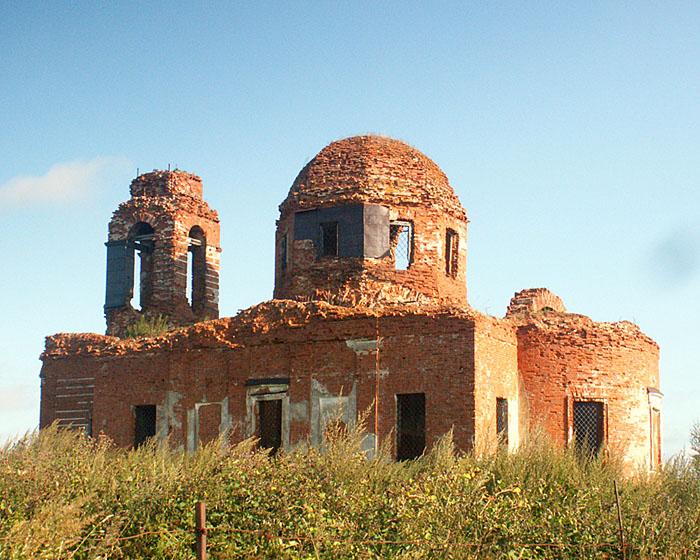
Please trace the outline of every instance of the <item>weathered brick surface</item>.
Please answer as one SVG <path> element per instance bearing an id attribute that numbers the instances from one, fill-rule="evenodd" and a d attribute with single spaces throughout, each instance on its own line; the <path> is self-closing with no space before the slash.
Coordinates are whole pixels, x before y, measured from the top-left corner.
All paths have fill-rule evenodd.
<path id="1" fill-rule="evenodd" d="M 378 136 L 360 136 L 337 141 L 324 148 L 298 175 L 285 201 L 281 204 L 276 239 L 277 245 L 275 283 L 275 298 L 309 300 L 321 299 L 341 305 L 370 304 L 447 302 L 460 305 L 466 305 L 467 224 L 466 214 L 445 175 L 434 162 L 417 150 L 400 141 Z M 389 209 L 390 220 L 408 221 L 413 224 L 413 262 L 407 270 L 395 270 L 394 257 L 391 253 L 381 258 L 317 258 L 317 247 L 307 240 L 290 242 L 287 270 L 282 270 L 281 238 L 294 232 L 295 213 L 302 210 L 340 206 L 357 203 L 378 204 Z M 446 233 L 449 228 L 459 235 L 456 275 L 446 275 Z"/>
<path id="2" fill-rule="evenodd" d="M 658 346 L 635 325 L 625 321 L 617 323 L 597 323 L 581 315 L 546 312 L 519 318 L 517 327 L 518 349 L 518 365 L 528 397 L 530 416 L 533 422 L 541 425 L 555 442 L 563 445 L 571 443 L 573 438 L 573 401 L 590 399 L 605 402 L 607 422 L 605 427 L 607 447 L 622 456 L 629 467 L 650 465 L 651 446 L 649 388 L 659 388 Z"/>
<path id="3" fill-rule="evenodd" d="M 509 317 L 517 314 L 545 311 L 566 312 L 566 309 L 561 298 L 545 288 L 535 288 L 523 290 L 515 294 L 508 305 L 506 316 Z"/>
<path id="4" fill-rule="evenodd" d="M 468 310 L 441 308 L 352 309 L 321 303 L 273 301 L 252 308 L 235 317 L 202 323 L 157 338 L 124 340 L 109 336 L 60 334 L 48 337 L 42 374 L 45 380 L 42 401 L 47 412 L 42 416 L 42 426 L 57 419 L 51 412 L 55 397 L 52 384 L 66 372 L 89 364 L 95 378 L 93 429 L 106 433 L 119 444 L 127 446 L 133 442 L 133 407 L 142 404 L 170 404 L 166 431 L 175 443 L 187 445 L 188 413 L 200 403 L 228 401 L 234 439 L 245 438 L 246 382 L 252 379 L 289 378 L 289 398 L 296 411 L 289 430 L 292 445 L 309 438 L 314 404 L 314 382 L 330 395 L 356 394 L 356 411 L 371 410 L 368 422 L 370 431 L 374 430 L 373 404 L 377 379 L 376 356 L 372 348 L 378 334 L 381 339 L 379 362 L 379 440 L 391 437 L 395 426 L 395 394 L 421 392 L 426 394 L 428 444 L 453 428 L 457 445 L 468 450 L 474 437 L 472 396 L 474 320 L 479 315 Z M 353 341 L 369 342 L 371 349 L 353 348 Z"/>
<path id="5" fill-rule="evenodd" d="M 128 239 L 135 224 L 146 221 L 155 231 L 155 246 L 150 263 L 153 285 L 145 300 L 143 313 L 162 313 L 182 328 L 154 338 L 129 339 L 95 334 L 58 334 L 47 338 L 42 360 L 41 427 L 54 422 L 104 433 L 125 447 L 134 444 L 134 406 L 156 405 L 157 436 L 190 450 L 228 430 L 234 442 L 254 434 L 256 404 L 272 395 L 282 401 L 282 444 L 321 443 L 326 410 L 342 405 L 342 420 L 351 422 L 367 410 L 368 447 L 396 438 L 396 395 L 425 393 L 427 446 L 451 429 L 459 449 L 490 449 L 497 441 L 496 400 L 508 401 L 508 444 L 512 449 L 527 437 L 529 427 L 540 426 L 560 446 L 573 441 L 573 401 L 594 399 L 605 404 L 605 446 L 621 455 L 628 469 L 658 466 L 658 455 L 652 456 L 652 409 L 660 410 L 658 346 L 631 323 L 597 323 L 584 316 L 567 313 L 561 298 L 541 287 L 516 293 L 503 320 L 471 310 L 466 301 L 466 215 L 445 176 L 432 161 L 403 142 L 367 135 L 329 144 L 300 172 L 280 210 L 276 240 L 275 299 L 244 310 L 235 317 L 205 321 L 218 315 L 219 232 L 217 215 L 202 199 L 201 179 L 188 173 L 158 171 L 140 176 L 131 185 L 131 199 L 120 206 L 110 224 L 109 242 Z M 326 217 L 347 204 L 363 205 L 346 211 L 382 221 L 379 256 L 321 256 L 313 239 L 294 239 L 296 212 L 320 208 Z M 206 239 L 206 285 L 200 288 L 198 304 L 188 305 L 185 292 L 188 234 L 197 225 Z M 397 219 L 413 224 L 414 259 L 407 270 L 396 270 L 389 223 Z M 109 334 L 121 335 L 140 313 L 128 306 L 107 312 Z M 459 235 L 459 249 L 454 259 L 447 258 L 448 230 Z M 312 238 L 316 222 L 299 220 L 299 231 Z"/>
<path id="6" fill-rule="evenodd" d="M 212 210 L 202 198 L 202 182 L 198 176 L 181 171 L 154 171 L 139 176 L 131 183 L 131 199 L 119 205 L 110 222 L 108 242 L 117 242 L 129 239 L 135 225 L 139 223 L 145 223 L 151 226 L 155 233 L 153 254 L 150 258 L 150 293 L 142 294 L 141 310 L 135 310 L 130 303 L 121 308 L 106 310 L 107 334 L 123 335 L 128 325 L 134 323 L 144 313 L 151 315 L 163 315 L 174 325 L 190 324 L 200 320 L 218 317 L 218 301 L 220 257 L 219 220 L 216 211 Z M 188 234 L 195 225 L 202 229 L 205 239 L 205 256 L 198 272 L 204 279 L 190 306 L 187 295 Z"/>

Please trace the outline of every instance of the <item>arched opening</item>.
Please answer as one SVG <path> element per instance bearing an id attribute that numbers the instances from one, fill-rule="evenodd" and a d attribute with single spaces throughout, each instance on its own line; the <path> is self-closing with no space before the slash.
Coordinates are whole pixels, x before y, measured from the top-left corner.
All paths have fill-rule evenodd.
<path id="1" fill-rule="evenodd" d="M 153 261 L 152 257 L 154 246 L 154 230 L 147 222 L 139 222 L 132 227 L 129 236 L 129 248 L 137 253 L 139 258 L 134 258 L 134 283 L 131 294 L 131 305 L 138 310 L 142 310 L 147 306 L 151 299 L 152 293 L 152 283 Z"/>
<path id="2" fill-rule="evenodd" d="M 195 226 L 190 229 L 188 236 L 187 282 L 186 293 L 189 305 L 195 313 L 200 312 L 204 307 L 206 296 L 206 238 L 202 227 Z"/>

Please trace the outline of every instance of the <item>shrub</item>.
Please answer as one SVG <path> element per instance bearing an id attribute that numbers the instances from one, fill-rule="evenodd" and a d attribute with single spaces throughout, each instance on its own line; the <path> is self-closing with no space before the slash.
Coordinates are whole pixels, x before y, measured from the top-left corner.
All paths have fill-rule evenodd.
<path id="1" fill-rule="evenodd" d="M 125 334 L 125 338 L 150 337 L 158 336 L 164 334 L 173 328 L 172 327 L 165 317 L 161 314 L 153 316 L 141 315 L 137 321 L 126 328 Z"/>

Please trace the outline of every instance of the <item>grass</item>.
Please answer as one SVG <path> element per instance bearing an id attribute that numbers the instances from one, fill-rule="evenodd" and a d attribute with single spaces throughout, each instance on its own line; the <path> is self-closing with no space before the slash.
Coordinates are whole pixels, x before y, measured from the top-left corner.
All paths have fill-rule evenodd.
<path id="1" fill-rule="evenodd" d="M 372 460 L 367 460 L 360 448 L 361 432 L 329 431 L 323 451 L 311 447 L 271 458 L 249 441 L 230 447 L 216 441 L 191 455 L 153 444 L 134 450 L 117 449 L 108 441 L 50 428 L 7 445 L 0 451 L 0 557 L 9 559 L 108 558 L 194 558 L 194 503 L 205 499 L 208 511 L 210 558 L 621 558 L 613 482 L 619 482 L 628 558 L 700 558 L 700 468 L 682 457 L 670 462 L 659 475 L 623 479 L 616 461 L 580 461 L 574 454 L 552 448 L 541 437 L 514 454 L 498 453 L 486 456 L 455 454 L 449 435 L 419 461 L 391 463 L 385 450 Z"/>
<path id="2" fill-rule="evenodd" d="M 141 315 L 137 321 L 126 328 L 125 334 L 125 338 L 152 337 L 158 336 L 166 333 L 172 329 L 172 327 L 168 321 L 167 318 L 160 314 L 155 316 Z"/>

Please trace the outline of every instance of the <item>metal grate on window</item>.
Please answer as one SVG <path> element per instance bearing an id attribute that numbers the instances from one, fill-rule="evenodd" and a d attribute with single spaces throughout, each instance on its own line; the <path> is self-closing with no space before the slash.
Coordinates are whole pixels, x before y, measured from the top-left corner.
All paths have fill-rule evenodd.
<path id="1" fill-rule="evenodd" d="M 412 223 L 404 221 L 396 221 L 391 223 L 390 228 L 390 241 L 393 248 L 394 255 L 395 269 L 400 270 L 404 270 L 408 269 L 412 262 L 413 256 L 413 240 Z"/>
<path id="2" fill-rule="evenodd" d="M 507 445 L 508 443 L 508 401 L 504 398 L 496 398 L 496 421 L 497 435 L 500 443 Z"/>
<path id="3" fill-rule="evenodd" d="M 592 401 L 575 401 L 573 409 L 574 417 L 574 434 L 576 450 L 587 455 L 594 455 L 598 453 L 602 447 L 604 436 L 604 407 L 602 402 Z"/>
<path id="4" fill-rule="evenodd" d="M 259 416 L 258 423 L 258 427 L 259 447 L 266 449 L 271 449 L 271 454 L 275 455 L 282 446 L 282 399 L 275 399 L 271 400 L 262 400 L 258 401 L 258 412 Z"/>
<path id="5" fill-rule="evenodd" d="M 396 457 L 398 461 L 418 458 L 424 453 L 426 441 L 425 426 L 425 393 L 416 393 L 414 394 L 396 394 L 397 414 L 397 444 Z"/>
<path id="6" fill-rule="evenodd" d="M 320 224 L 321 244 L 321 256 L 338 256 L 338 222 L 326 222 Z"/>
<path id="7" fill-rule="evenodd" d="M 135 426 L 134 433 L 134 447 L 139 447 L 145 443 L 150 438 L 156 435 L 156 405 L 138 405 L 134 407 Z"/>

